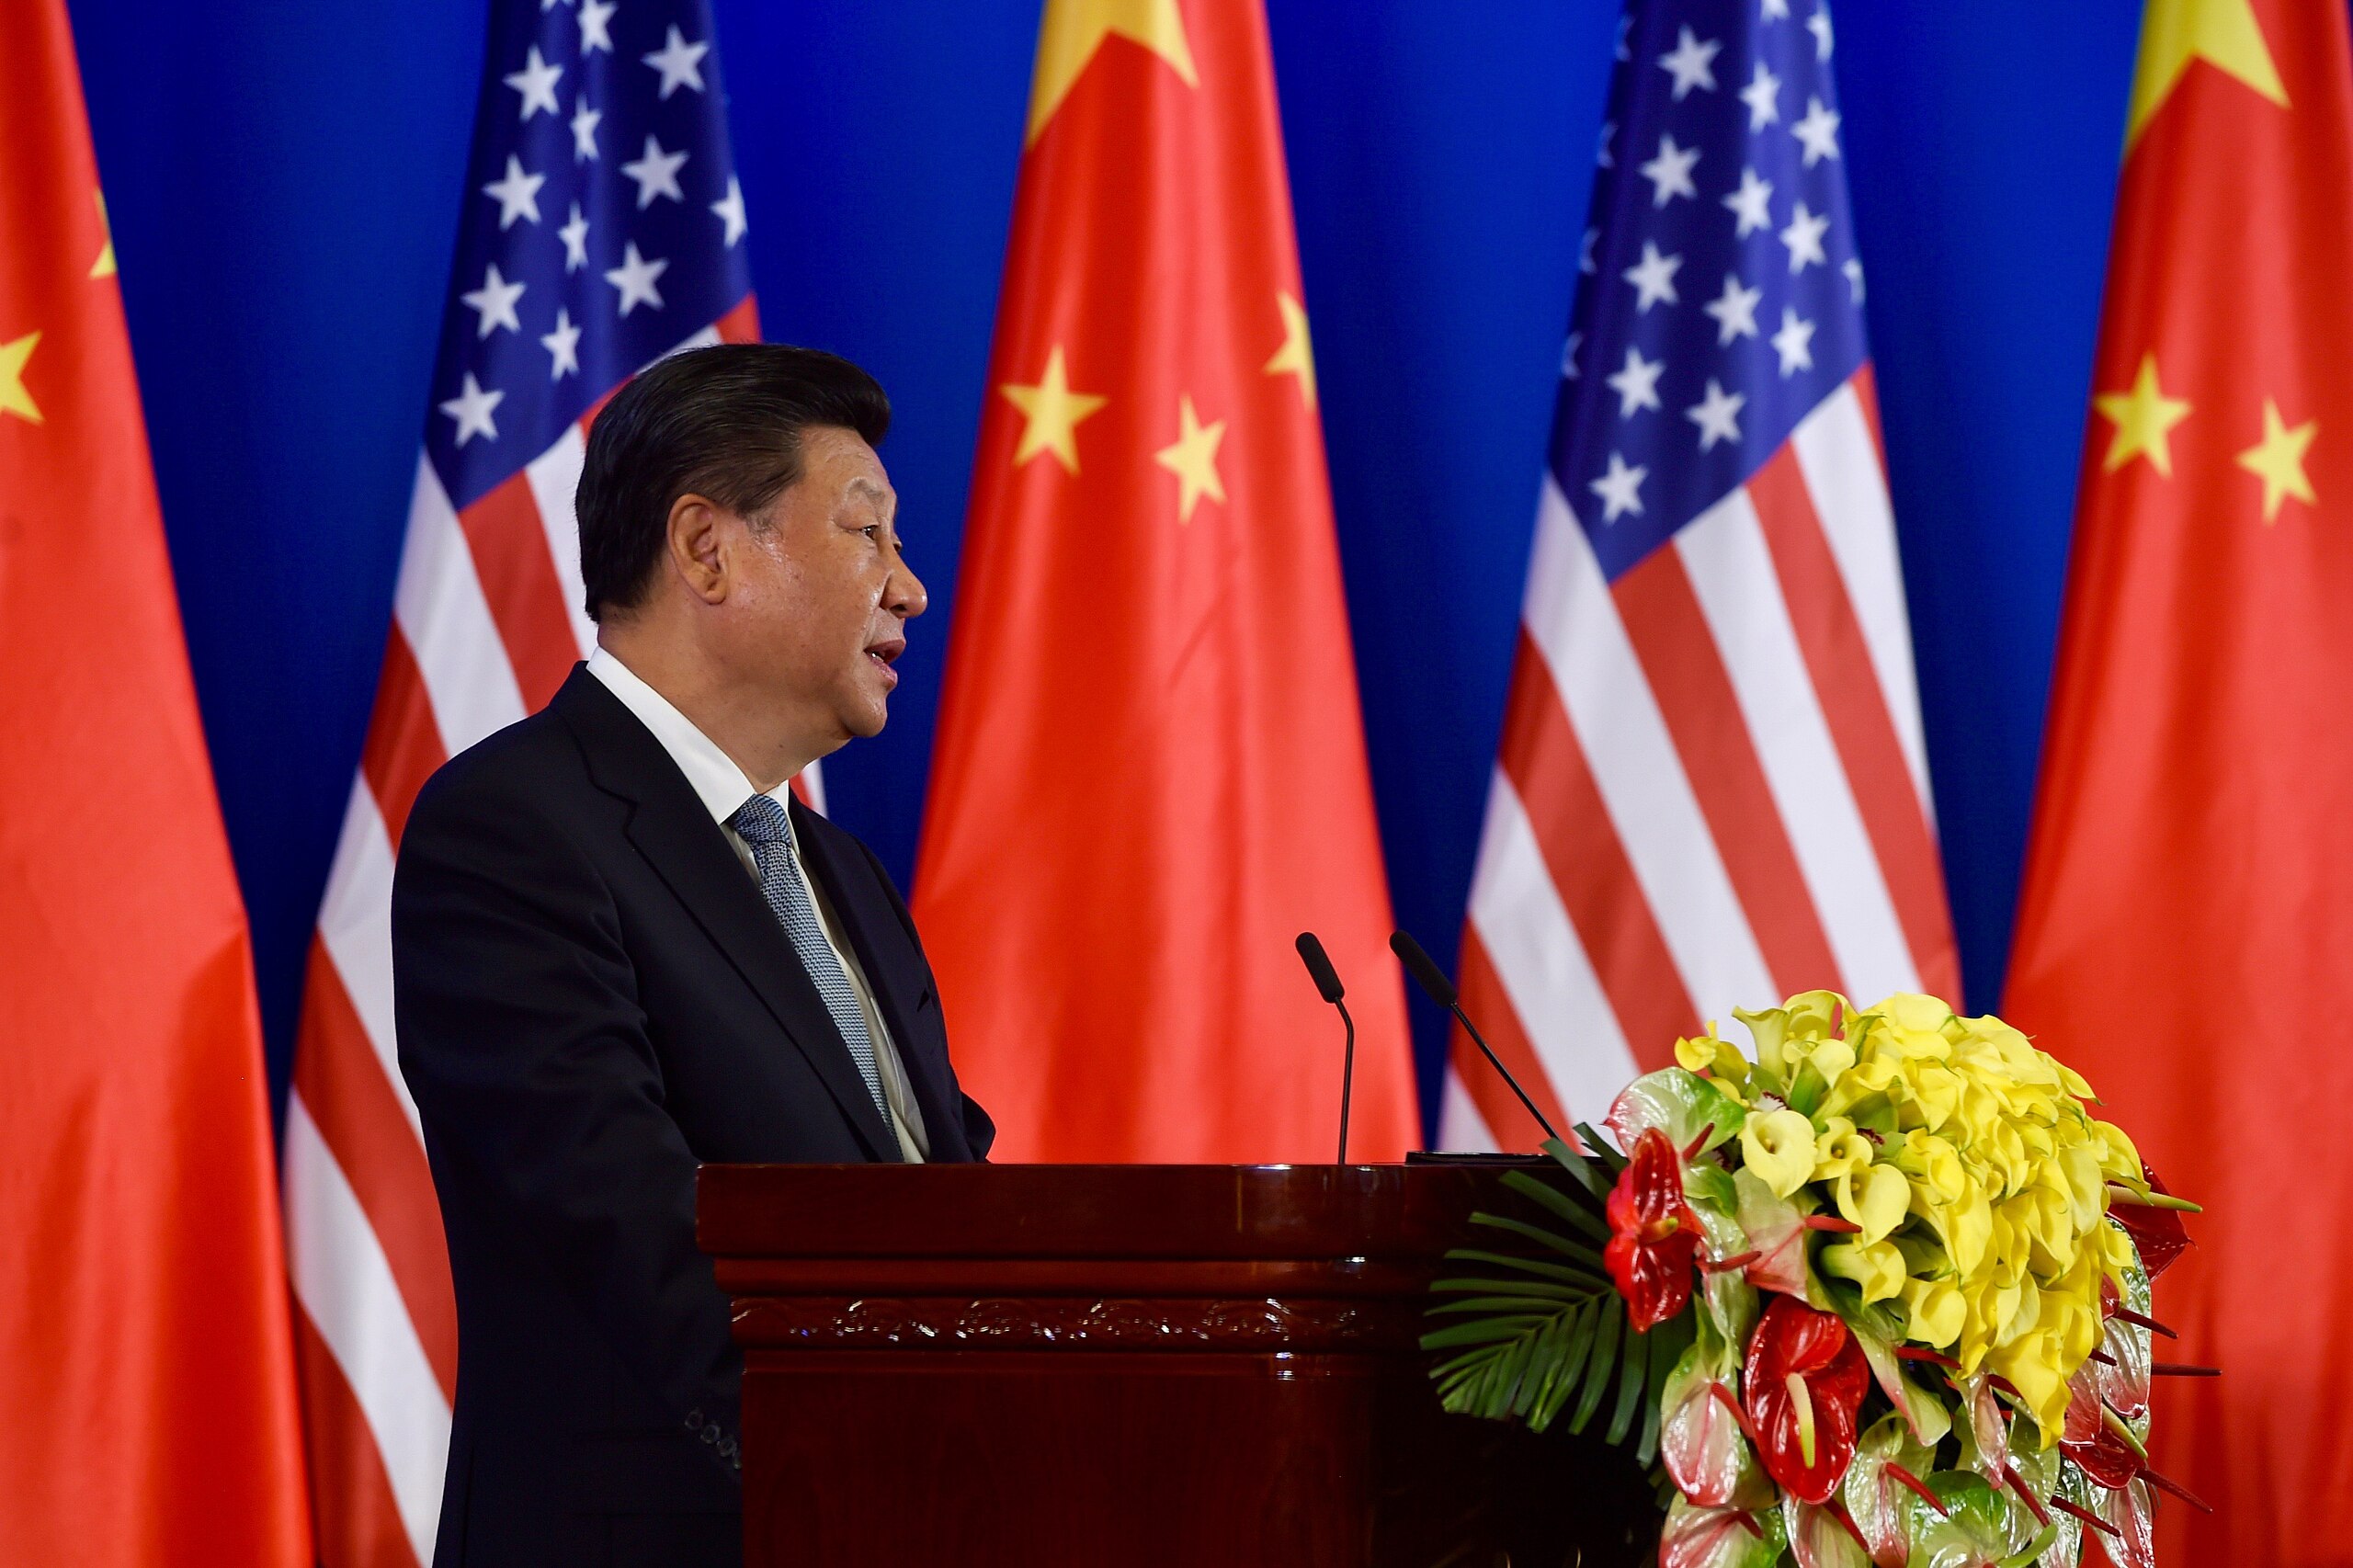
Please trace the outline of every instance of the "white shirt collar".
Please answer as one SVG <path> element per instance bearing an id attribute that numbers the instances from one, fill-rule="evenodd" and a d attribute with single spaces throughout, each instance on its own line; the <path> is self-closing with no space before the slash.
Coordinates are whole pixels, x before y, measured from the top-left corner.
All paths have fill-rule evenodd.
<path id="1" fill-rule="evenodd" d="M 600 644 L 586 660 L 587 672 L 596 676 L 643 723 L 676 764 L 714 821 L 723 826 L 750 797 L 758 792 L 737 763 L 667 699 Z M 767 793 L 786 810 L 790 832 L 790 784 Z"/>

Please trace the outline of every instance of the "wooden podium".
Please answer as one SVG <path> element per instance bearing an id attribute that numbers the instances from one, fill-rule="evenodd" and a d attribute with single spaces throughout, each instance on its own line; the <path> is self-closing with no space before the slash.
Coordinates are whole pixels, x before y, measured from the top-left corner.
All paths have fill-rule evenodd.
<path id="1" fill-rule="evenodd" d="M 1494 1170 L 1461 1166 L 707 1166 L 700 1176 L 699 1235 L 734 1305 L 734 1332 L 746 1355 L 743 1433 L 748 1566 L 1108 1568 L 1420 1568 L 1639 1562 L 1655 1537 L 1647 1485 L 1614 1451 L 1440 1414 L 1418 1347 L 1430 1281 L 1473 1207 L 1515 1207 Z"/>

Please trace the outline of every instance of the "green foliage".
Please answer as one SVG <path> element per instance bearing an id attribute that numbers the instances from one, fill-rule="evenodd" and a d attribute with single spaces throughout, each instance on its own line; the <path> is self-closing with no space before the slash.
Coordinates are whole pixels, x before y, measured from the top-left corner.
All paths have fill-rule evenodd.
<path id="1" fill-rule="evenodd" d="M 1506 1174 L 1504 1185 L 1541 1210 L 1547 1221 L 1481 1212 L 1472 1223 L 1530 1246 L 1526 1252 L 1461 1248 L 1446 1254 L 1449 1262 L 1475 1267 L 1433 1285 L 1441 1299 L 1429 1312 L 1441 1324 L 1421 1339 L 1424 1349 L 1442 1353 L 1432 1370 L 1446 1410 L 1493 1419 L 1518 1419 L 1539 1433 L 1564 1416 L 1571 1432 L 1584 1433 L 1599 1420 L 1605 1441 L 1633 1445 L 1638 1461 L 1648 1464 L 1657 1448 L 1660 1389 L 1695 1335 L 1688 1311 L 1646 1334 L 1632 1331 L 1598 1250 L 1609 1234 L 1600 1210 L 1612 1177 L 1606 1148 L 1588 1130 L 1579 1129 L 1601 1157 L 1593 1164 L 1557 1142 L 1548 1149 L 1577 1183 L 1570 1191 L 1521 1170 Z"/>

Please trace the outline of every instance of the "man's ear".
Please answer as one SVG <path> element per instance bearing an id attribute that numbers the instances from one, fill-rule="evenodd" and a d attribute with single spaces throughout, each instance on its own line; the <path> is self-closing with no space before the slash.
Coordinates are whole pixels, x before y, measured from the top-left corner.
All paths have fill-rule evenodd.
<path id="1" fill-rule="evenodd" d="M 722 512 L 715 503 L 690 492 L 676 498 L 669 511 L 665 532 L 666 551 L 670 565 L 691 593 L 707 604 L 721 604 L 727 595 L 727 577 L 722 545 Z"/>

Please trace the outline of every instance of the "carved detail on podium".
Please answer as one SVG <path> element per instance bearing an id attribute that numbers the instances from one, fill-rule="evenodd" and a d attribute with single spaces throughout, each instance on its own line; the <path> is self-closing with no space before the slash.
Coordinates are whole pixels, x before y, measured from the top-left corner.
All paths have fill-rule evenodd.
<path id="1" fill-rule="evenodd" d="M 739 1301 L 735 1328 L 739 1342 L 751 1346 L 842 1348 L 1066 1349 L 1247 1351 L 1258 1349 L 1384 1351 L 1412 1349 L 1422 1326 L 1418 1302 L 1319 1298 L 1205 1299 L 765 1297 Z"/>

